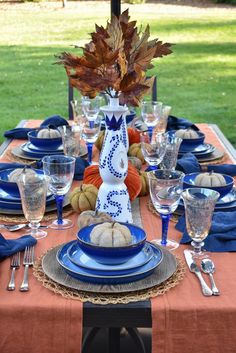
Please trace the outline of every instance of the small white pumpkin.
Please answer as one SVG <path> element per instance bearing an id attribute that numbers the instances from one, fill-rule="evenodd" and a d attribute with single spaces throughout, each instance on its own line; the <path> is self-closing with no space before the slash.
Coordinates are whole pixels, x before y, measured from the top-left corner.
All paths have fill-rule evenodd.
<path id="1" fill-rule="evenodd" d="M 196 186 L 207 187 L 214 187 L 225 186 L 226 184 L 226 182 L 224 176 L 218 173 L 211 172 L 209 173 L 201 173 L 195 178 L 194 183 Z"/>
<path id="2" fill-rule="evenodd" d="M 60 138 L 61 136 L 60 132 L 56 129 L 46 128 L 39 130 L 37 136 L 39 138 Z"/>
<path id="3" fill-rule="evenodd" d="M 91 242 L 99 246 L 108 247 L 118 247 L 127 246 L 132 242 L 132 238 L 130 230 L 125 226 L 115 222 L 105 222 L 105 223 L 95 226 L 91 232 L 90 237 Z"/>
<path id="4" fill-rule="evenodd" d="M 17 182 L 17 181 L 22 173 L 23 173 L 23 169 L 24 171 L 24 172 L 27 178 L 35 177 L 36 176 L 36 172 L 33 170 L 29 168 L 18 168 L 14 170 L 8 175 L 8 181 L 11 182 Z"/>
<path id="5" fill-rule="evenodd" d="M 188 129 L 181 129 L 177 130 L 175 134 L 176 136 L 181 138 L 184 139 L 195 139 L 199 137 L 198 133 L 196 133 L 198 132 L 190 128 Z"/>
<path id="6" fill-rule="evenodd" d="M 104 212 L 100 212 L 96 210 L 95 211 L 91 210 L 85 210 L 87 211 L 83 211 L 78 217 L 78 225 L 79 229 L 89 225 L 94 224 L 100 223 L 108 221 L 112 221 L 112 217 Z"/>

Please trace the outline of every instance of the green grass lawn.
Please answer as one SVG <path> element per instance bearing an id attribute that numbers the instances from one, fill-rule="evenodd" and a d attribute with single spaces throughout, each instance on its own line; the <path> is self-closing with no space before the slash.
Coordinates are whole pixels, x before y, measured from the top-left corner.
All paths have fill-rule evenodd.
<path id="1" fill-rule="evenodd" d="M 63 51 L 72 51 L 72 45 L 77 44 L 81 45 L 89 39 L 89 34 L 94 28 L 94 23 L 104 24 L 109 17 L 110 10 L 108 3 L 86 3 L 70 4 L 66 10 L 60 8 L 61 4 L 49 6 L 34 4 L 24 4 L 12 5 L 8 8 L 0 8 L 0 118 L 0 136 L 7 129 L 14 127 L 22 119 L 42 119 L 50 115 L 59 114 L 67 118 L 67 79 L 63 67 L 54 64 L 55 60 L 54 55 Z M 137 19 L 139 24 L 150 24 L 152 36 L 177 44 L 173 47 L 174 53 L 168 57 L 157 60 L 152 73 L 158 74 L 158 99 L 173 107 L 172 113 L 177 116 L 185 117 L 195 122 L 217 123 L 230 141 L 236 145 L 236 27 L 236 10 L 225 12 L 227 10 L 199 12 L 193 10 L 182 14 L 180 10 L 174 15 L 167 12 L 159 14 L 157 6 L 147 4 L 129 7 L 132 19 Z M 123 4 L 124 9 L 129 5 Z"/>

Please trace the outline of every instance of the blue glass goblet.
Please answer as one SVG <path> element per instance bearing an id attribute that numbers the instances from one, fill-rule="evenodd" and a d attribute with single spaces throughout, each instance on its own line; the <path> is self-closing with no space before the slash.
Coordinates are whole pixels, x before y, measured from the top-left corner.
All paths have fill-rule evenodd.
<path id="1" fill-rule="evenodd" d="M 179 245 L 176 241 L 167 239 L 169 222 L 172 213 L 177 209 L 180 198 L 182 193 L 183 181 L 184 173 L 178 171 L 168 170 L 161 170 L 152 171 L 148 173 L 149 184 L 151 200 L 157 212 L 160 213 L 162 221 L 162 235 L 161 239 L 156 239 L 151 242 L 163 246 L 169 250 L 175 250 Z"/>
<path id="2" fill-rule="evenodd" d="M 82 137 L 85 142 L 86 142 L 88 153 L 88 160 L 89 164 L 92 164 L 92 155 L 93 145 L 97 139 L 99 134 L 100 130 L 101 121 L 100 121 L 99 117 L 93 121 L 87 120 L 85 122 L 82 129 Z"/>
<path id="3" fill-rule="evenodd" d="M 75 165 L 75 158 L 73 157 L 61 155 L 53 155 L 49 156 L 45 156 L 42 160 L 44 173 L 49 177 L 49 189 L 54 196 L 56 201 L 57 209 L 57 219 L 48 227 L 55 229 L 67 229 L 73 226 L 73 222 L 68 219 L 63 219 L 62 214 L 64 197 L 68 192 L 70 190 L 74 175 Z"/>

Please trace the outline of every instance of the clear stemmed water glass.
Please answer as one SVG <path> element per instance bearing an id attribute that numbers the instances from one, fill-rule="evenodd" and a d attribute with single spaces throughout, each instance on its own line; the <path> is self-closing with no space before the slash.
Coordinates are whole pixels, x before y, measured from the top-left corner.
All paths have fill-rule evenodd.
<path id="1" fill-rule="evenodd" d="M 80 100 L 74 99 L 70 102 L 72 109 L 73 113 L 73 117 L 74 125 L 78 126 L 80 129 L 81 130 L 85 116 L 83 111 L 82 102 Z"/>
<path id="2" fill-rule="evenodd" d="M 100 130 L 101 121 L 100 121 L 99 117 L 93 121 L 87 120 L 83 126 L 82 133 L 82 137 L 85 142 L 86 142 L 88 153 L 88 160 L 89 164 L 92 164 L 92 155 L 93 145 L 97 139 L 99 134 Z"/>
<path id="3" fill-rule="evenodd" d="M 162 221 L 162 235 L 161 239 L 154 239 L 152 242 L 155 244 L 161 245 L 170 250 L 176 249 L 179 245 L 176 241 L 167 239 L 169 222 L 172 213 L 177 209 L 178 205 L 181 195 L 183 184 L 183 179 L 184 175 L 182 172 L 170 170 L 163 170 L 159 169 L 161 170 L 152 171 L 148 173 L 149 186 L 150 190 L 150 194 L 152 202 L 157 212 L 160 213 Z"/>
<path id="4" fill-rule="evenodd" d="M 162 112 L 162 104 L 161 102 L 151 101 L 143 101 L 141 105 L 141 114 L 142 118 L 146 125 L 148 129 L 149 137 L 150 135 L 150 140 L 152 140 L 152 134 L 154 129 L 157 124 Z"/>
<path id="5" fill-rule="evenodd" d="M 159 112 L 159 115 L 156 126 L 155 125 L 154 131 L 157 133 L 162 133 L 166 132 L 167 125 L 168 121 L 168 117 L 170 113 L 171 109 L 171 107 L 167 105 L 162 104 L 161 108 Z"/>
<path id="6" fill-rule="evenodd" d="M 186 226 L 188 234 L 192 239 L 191 245 L 193 246 L 193 257 L 198 258 L 202 258 L 207 257 L 206 253 L 201 250 L 201 249 L 204 244 L 203 240 L 207 237 L 211 226 L 211 223 L 215 205 L 220 195 L 218 192 L 210 189 L 200 188 L 191 188 L 183 191 L 182 195 L 184 203 L 185 209 Z"/>
<path id="7" fill-rule="evenodd" d="M 96 96 L 96 97 L 92 99 L 86 96 L 84 97 L 82 97 L 82 107 L 85 117 L 90 121 L 95 121 L 98 117 L 99 112 L 103 101 L 103 98 L 100 96 Z"/>
<path id="8" fill-rule="evenodd" d="M 29 223 L 30 229 L 31 227 L 30 233 L 34 238 L 39 239 L 43 238 L 47 236 L 47 232 L 39 229 L 41 221 L 45 212 L 47 191 L 48 191 L 48 178 L 43 174 L 35 174 L 35 176 L 29 176 L 23 172 L 17 181 L 18 188 L 20 193 L 23 212 L 26 219 Z"/>
<path id="9" fill-rule="evenodd" d="M 49 189 L 54 196 L 56 201 L 57 209 L 57 219 L 48 227 L 55 229 L 65 229 L 69 228 L 73 226 L 73 222 L 71 220 L 62 218 L 63 202 L 66 195 L 70 189 L 73 179 L 75 167 L 75 159 L 74 157 L 59 155 L 53 155 L 49 156 L 45 156 L 42 160 L 44 173 L 49 177 Z"/>
<path id="10" fill-rule="evenodd" d="M 174 170 L 176 167 L 179 149 L 182 141 L 182 139 L 174 135 L 170 134 L 167 133 L 167 139 L 165 152 L 164 157 L 163 157 L 161 162 L 160 163 L 160 167 L 161 169 L 165 169 Z"/>
<path id="11" fill-rule="evenodd" d="M 158 165 L 159 165 L 163 158 L 165 154 L 167 138 L 167 134 L 154 134 L 152 135 L 152 139 L 150 141 L 150 136 L 148 132 L 141 132 L 140 135 L 141 149 L 145 160 L 149 165 L 149 166 L 146 171 L 155 170 L 156 170 Z"/>
<path id="12" fill-rule="evenodd" d="M 80 148 L 81 132 L 79 127 L 77 126 L 70 126 L 64 125 L 57 128 L 60 132 L 62 137 L 63 149 L 65 155 L 67 156 L 71 156 L 75 157 L 79 156 L 80 152 Z"/>

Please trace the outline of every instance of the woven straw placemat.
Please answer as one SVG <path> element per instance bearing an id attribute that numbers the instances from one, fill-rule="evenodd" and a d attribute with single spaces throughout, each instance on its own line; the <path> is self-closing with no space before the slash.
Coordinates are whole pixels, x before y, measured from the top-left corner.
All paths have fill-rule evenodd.
<path id="1" fill-rule="evenodd" d="M 66 298 L 78 300 L 85 302 L 89 301 L 95 304 L 113 304 L 134 302 L 148 299 L 162 294 L 174 287 L 183 279 L 185 272 L 185 266 L 180 258 L 175 258 L 173 254 L 164 249 L 163 252 L 163 260 L 161 263 L 151 275 L 141 280 L 132 283 L 115 285 L 93 284 L 80 281 L 66 274 L 64 270 L 59 264 L 56 259 L 56 254 L 60 246 L 58 246 L 50 250 L 39 259 L 37 261 L 34 266 L 34 274 L 37 279 L 42 282 L 43 286 L 56 293 L 61 295 Z"/>

